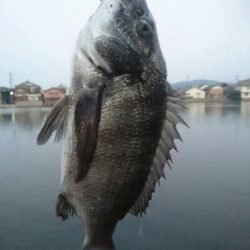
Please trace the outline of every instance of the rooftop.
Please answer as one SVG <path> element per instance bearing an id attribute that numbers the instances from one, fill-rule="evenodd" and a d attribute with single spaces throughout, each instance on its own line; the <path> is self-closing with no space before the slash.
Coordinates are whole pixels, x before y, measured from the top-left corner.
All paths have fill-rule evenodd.
<path id="1" fill-rule="evenodd" d="M 250 79 L 245 79 L 247 80 L 243 80 L 236 83 L 236 86 L 239 87 L 250 86 Z"/>
<path id="2" fill-rule="evenodd" d="M 0 87 L 0 92 L 8 92 L 13 91 L 13 90 L 7 87 Z"/>
<path id="3" fill-rule="evenodd" d="M 21 83 L 15 86 L 16 88 L 20 88 L 35 87 L 40 88 L 40 86 L 36 84 L 29 81 L 28 81 Z"/>

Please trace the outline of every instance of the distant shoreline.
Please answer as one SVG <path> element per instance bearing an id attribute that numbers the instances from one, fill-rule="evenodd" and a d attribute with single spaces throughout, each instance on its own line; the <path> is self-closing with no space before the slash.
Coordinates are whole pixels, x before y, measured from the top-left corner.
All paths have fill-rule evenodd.
<path id="1" fill-rule="evenodd" d="M 228 103 L 233 102 L 237 103 L 246 102 L 250 102 L 250 99 L 246 100 L 238 100 L 218 99 L 214 100 L 208 99 L 196 99 L 198 100 L 192 99 L 182 99 L 182 102 L 187 103 Z"/>
<path id="2" fill-rule="evenodd" d="M 234 100 L 217 100 L 201 99 L 197 100 L 191 99 L 182 99 L 182 102 L 185 103 L 229 103 L 233 102 L 237 103 L 246 102 L 250 102 L 250 99 L 246 100 L 232 101 Z M 52 108 L 53 106 L 35 105 L 28 105 L 4 104 L 0 104 L 0 109 L 15 108 Z"/>
<path id="3" fill-rule="evenodd" d="M 53 106 L 34 105 L 23 105 L 7 104 L 0 104 L 0 109 L 13 108 L 50 108 Z"/>

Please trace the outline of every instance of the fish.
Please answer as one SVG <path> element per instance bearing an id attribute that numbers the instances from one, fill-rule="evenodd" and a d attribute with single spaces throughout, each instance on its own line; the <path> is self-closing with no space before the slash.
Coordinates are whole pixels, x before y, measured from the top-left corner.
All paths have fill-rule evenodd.
<path id="1" fill-rule="evenodd" d="M 83 221 L 85 229 L 85 237 L 82 249 L 114 250 L 115 246 L 113 240 L 113 234 L 118 223 L 129 213 L 139 217 L 145 213 L 156 187 L 162 177 L 165 178 L 164 165 L 171 165 L 172 158 L 169 152 L 173 149 L 177 150 L 175 139 L 182 140 L 177 128 L 178 122 L 187 125 L 183 119 L 179 116 L 178 111 L 183 105 L 179 97 L 175 95 L 167 81 L 167 70 L 166 63 L 161 50 L 158 38 L 156 24 L 145 0 L 102 0 L 96 12 L 91 17 L 79 35 L 76 45 L 73 62 L 71 83 L 65 95 L 54 106 L 49 113 L 37 138 L 37 145 L 44 145 L 54 133 L 56 142 L 62 141 L 61 177 L 60 190 L 56 205 L 56 215 L 64 220 L 74 215 L 79 216 Z"/>

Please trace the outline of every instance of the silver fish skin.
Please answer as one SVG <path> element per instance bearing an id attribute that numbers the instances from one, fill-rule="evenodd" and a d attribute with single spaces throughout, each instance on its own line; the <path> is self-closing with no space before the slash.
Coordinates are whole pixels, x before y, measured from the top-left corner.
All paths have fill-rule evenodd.
<path id="1" fill-rule="evenodd" d="M 178 98 L 172 96 L 170 89 L 166 82 L 167 73 L 165 61 L 162 54 L 158 40 L 155 22 L 148 8 L 145 0 L 103 0 L 96 12 L 89 20 L 86 26 L 81 32 L 78 39 L 73 62 L 72 81 L 67 93 L 51 110 L 37 138 L 37 143 L 41 145 L 47 142 L 55 131 L 55 142 L 62 140 L 63 144 L 60 194 L 59 194 L 55 212 L 64 220 L 70 216 L 76 214 L 82 218 L 85 226 L 85 237 L 83 249 L 111 250 L 115 249 L 112 236 L 117 224 L 129 212 L 135 215 L 142 215 L 148 206 L 156 185 L 160 178 L 165 176 L 163 168 L 171 159 L 170 150 L 175 148 L 174 139 L 181 139 L 176 127 L 176 123 L 185 123 L 177 113 L 177 109 L 181 104 Z"/>

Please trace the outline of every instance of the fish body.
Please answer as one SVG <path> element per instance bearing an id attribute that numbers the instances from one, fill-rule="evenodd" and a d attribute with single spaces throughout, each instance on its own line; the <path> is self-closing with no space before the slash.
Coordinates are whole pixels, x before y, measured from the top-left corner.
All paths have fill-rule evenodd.
<path id="1" fill-rule="evenodd" d="M 185 123 L 177 114 L 176 107 L 180 105 L 178 98 L 172 98 L 166 83 L 166 65 L 159 46 L 155 24 L 146 4 L 145 0 L 104 0 L 94 15 L 90 19 L 88 24 L 80 34 L 74 59 L 71 85 L 66 95 L 52 109 L 38 137 L 38 144 L 44 144 L 55 131 L 56 141 L 63 140 L 61 191 L 58 197 L 56 212 L 63 219 L 67 219 L 69 215 L 77 214 L 84 220 L 86 236 L 84 243 L 84 249 L 114 249 L 112 235 L 118 222 L 130 211 L 134 215 L 141 215 L 146 209 L 154 191 L 155 185 L 164 174 L 163 167 L 171 158 L 169 151 L 175 147 L 174 140 L 180 137 L 175 125 L 179 122 Z"/>

